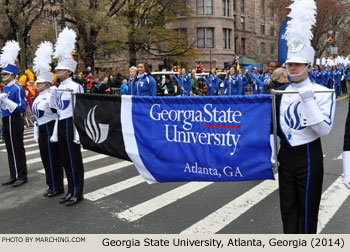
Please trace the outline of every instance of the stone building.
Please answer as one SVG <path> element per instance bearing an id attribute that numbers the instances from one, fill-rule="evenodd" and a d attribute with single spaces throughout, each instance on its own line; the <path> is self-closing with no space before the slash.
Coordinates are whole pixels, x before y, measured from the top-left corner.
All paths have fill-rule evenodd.
<path id="1" fill-rule="evenodd" d="M 227 64 L 231 63 L 235 56 L 245 56 L 256 60 L 261 63 L 266 64 L 272 60 L 277 60 L 278 54 L 278 38 L 280 25 L 276 20 L 273 9 L 269 6 L 272 0 L 190 0 L 185 3 L 193 10 L 193 14 L 190 18 L 182 16 L 178 17 L 178 22 L 168 25 L 186 35 L 190 43 L 194 43 L 196 48 L 200 49 L 200 54 L 197 62 L 201 62 L 205 68 L 213 67 L 222 68 Z"/>

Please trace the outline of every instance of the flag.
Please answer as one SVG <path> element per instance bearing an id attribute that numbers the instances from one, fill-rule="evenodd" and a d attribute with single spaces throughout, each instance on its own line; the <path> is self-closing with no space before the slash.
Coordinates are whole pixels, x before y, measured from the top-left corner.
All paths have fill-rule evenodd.
<path id="1" fill-rule="evenodd" d="M 281 66 L 284 64 L 287 58 L 287 48 L 286 31 L 288 19 L 287 17 L 282 24 L 280 29 L 279 38 L 278 56 L 278 61 Z"/>
<path id="2" fill-rule="evenodd" d="M 271 105 L 271 97 L 267 95 L 220 97 L 150 97 L 116 96 L 85 94 L 76 94 L 76 104 L 74 114 L 74 121 L 80 136 L 80 140 L 84 148 L 97 152 L 132 161 L 142 177 L 149 183 L 161 182 L 200 181 L 236 181 L 273 179 L 270 143 Z"/>

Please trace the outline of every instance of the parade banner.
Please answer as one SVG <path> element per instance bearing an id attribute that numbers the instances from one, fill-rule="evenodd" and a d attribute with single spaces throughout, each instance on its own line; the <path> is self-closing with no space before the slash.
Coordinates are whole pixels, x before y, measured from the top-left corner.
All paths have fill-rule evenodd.
<path id="1" fill-rule="evenodd" d="M 278 61 L 281 66 L 284 64 L 287 58 L 287 48 L 286 31 L 288 19 L 287 17 L 282 24 L 280 29 L 279 38 L 278 56 Z"/>
<path id="2" fill-rule="evenodd" d="M 139 173 L 148 183 L 184 181 L 237 181 L 274 179 L 272 170 L 270 140 L 271 108 L 271 97 L 267 95 L 220 97 L 149 97 L 115 96 L 83 94 L 76 94 L 76 105 L 74 113 L 74 121 L 80 136 L 80 140 L 84 148 L 123 159 L 132 160 Z"/>

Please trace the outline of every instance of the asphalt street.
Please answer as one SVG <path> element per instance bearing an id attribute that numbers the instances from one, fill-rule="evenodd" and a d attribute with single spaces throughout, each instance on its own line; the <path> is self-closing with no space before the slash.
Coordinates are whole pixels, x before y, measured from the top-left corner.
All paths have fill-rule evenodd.
<path id="1" fill-rule="evenodd" d="M 88 151 L 83 152 L 85 171 L 85 200 L 76 206 L 68 207 L 59 204 L 59 197 L 47 198 L 41 196 L 46 189 L 45 177 L 37 146 L 32 139 L 32 129 L 25 130 L 25 143 L 28 165 L 29 183 L 21 187 L 0 186 L 0 234 L 73 234 L 77 233 L 86 234 L 159 234 L 163 233 L 178 234 L 209 234 L 213 233 L 234 234 L 258 234 L 283 233 L 279 206 L 278 181 L 261 181 L 214 183 L 193 182 L 187 183 L 166 183 L 149 185 L 141 179 L 132 163 Z M 350 234 L 350 190 L 346 190 L 342 182 L 342 151 L 345 121 L 348 109 L 349 99 L 337 100 L 334 126 L 330 134 L 322 139 L 325 171 L 319 221 L 319 232 L 326 234 Z M 7 157 L 4 142 L 0 142 L 0 181 L 6 180 L 9 175 Z"/>

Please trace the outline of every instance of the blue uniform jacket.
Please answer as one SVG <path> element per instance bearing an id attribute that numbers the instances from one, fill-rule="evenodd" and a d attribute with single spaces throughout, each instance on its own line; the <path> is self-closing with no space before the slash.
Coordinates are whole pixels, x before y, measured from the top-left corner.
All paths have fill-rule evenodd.
<path id="1" fill-rule="evenodd" d="M 226 77 L 224 81 L 224 86 L 222 94 L 225 95 L 241 95 L 242 93 L 243 84 L 242 83 L 242 79 L 240 76 L 234 75 L 231 81 L 229 78 L 230 77 Z"/>
<path id="2" fill-rule="evenodd" d="M 18 105 L 16 109 L 11 113 L 8 109 L 4 110 L 5 109 L 1 108 L 3 118 L 6 117 L 20 113 L 24 113 L 26 107 L 25 94 L 22 88 L 14 81 L 12 81 L 12 82 L 3 87 L 2 93 L 7 93 L 8 95 L 8 99 L 14 102 Z"/>
<path id="3" fill-rule="evenodd" d="M 327 87 L 329 78 L 329 70 L 327 69 L 325 69 L 321 71 L 321 80 L 320 84 L 326 87 Z"/>
<path id="4" fill-rule="evenodd" d="M 157 89 L 156 84 L 156 82 L 153 77 L 147 74 L 140 79 L 136 80 L 135 85 L 132 89 L 133 95 L 140 96 L 156 96 Z"/>
<path id="5" fill-rule="evenodd" d="M 173 75 L 177 82 L 178 82 L 179 88 L 183 87 L 184 89 L 184 91 L 181 90 L 180 93 L 181 96 L 189 96 L 189 94 L 192 90 L 191 82 L 191 78 L 187 75 L 181 75 L 178 79 L 177 77 L 174 73 Z"/>
<path id="6" fill-rule="evenodd" d="M 251 78 L 252 86 L 253 94 L 259 94 L 259 87 L 261 87 L 263 85 L 261 81 L 260 80 L 259 76 L 256 75 L 258 74 L 254 74 L 249 72 L 248 73 Z"/>
<path id="7" fill-rule="evenodd" d="M 131 95 L 132 95 L 133 91 L 133 84 L 134 78 L 130 77 L 128 81 L 128 94 Z"/>
<path id="8" fill-rule="evenodd" d="M 216 95 L 215 91 L 220 90 L 220 85 L 219 85 L 222 81 L 216 74 L 212 74 L 206 78 L 205 77 L 201 75 L 201 76 L 205 81 L 207 84 L 208 97 L 209 96 L 214 96 Z"/>

